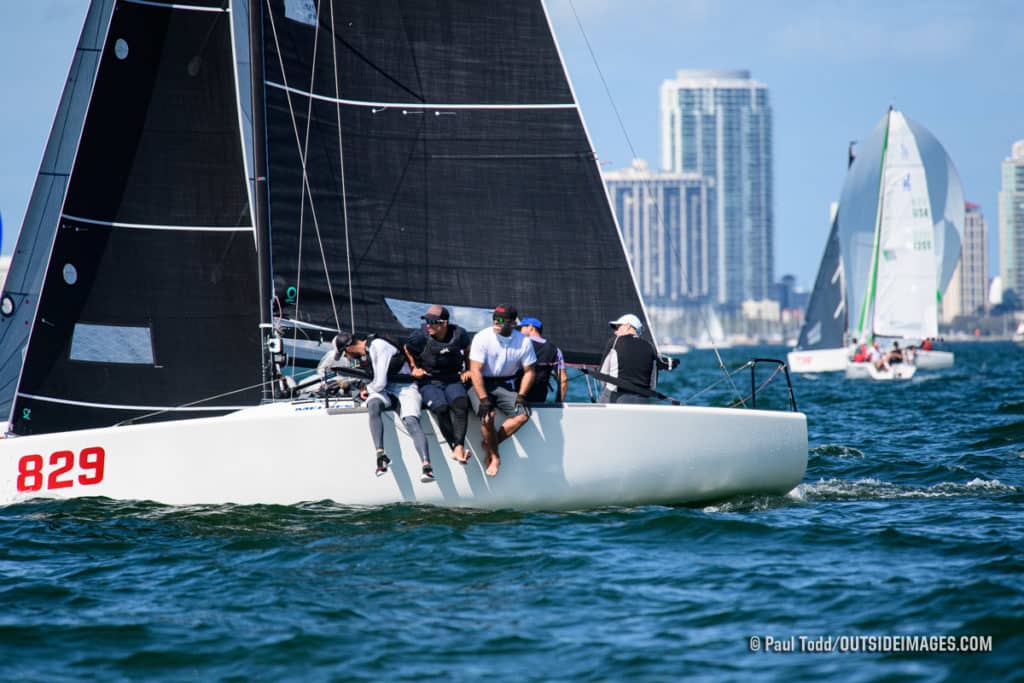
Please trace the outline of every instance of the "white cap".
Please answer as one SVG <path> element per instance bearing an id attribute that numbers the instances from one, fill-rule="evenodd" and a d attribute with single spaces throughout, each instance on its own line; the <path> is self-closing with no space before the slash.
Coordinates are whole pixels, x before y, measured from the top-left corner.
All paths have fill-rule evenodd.
<path id="1" fill-rule="evenodd" d="M 643 324 L 637 316 L 632 314 L 626 314 L 621 316 L 616 320 L 609 321 L 609 324 L 614 328 L 622 324 L 628 324 L 634 328 L 638 334 L 642 334 L 643 330 Z"/>

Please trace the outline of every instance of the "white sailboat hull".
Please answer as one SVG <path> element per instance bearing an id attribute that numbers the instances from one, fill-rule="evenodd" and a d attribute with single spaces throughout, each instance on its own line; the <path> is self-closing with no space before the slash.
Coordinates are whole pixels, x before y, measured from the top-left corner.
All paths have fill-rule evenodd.
<path id="1" fill-rule="evenodd" d="M 916 372 L 916 366 L 909 363 L 899 363 L 891 365 L 887 368 L 882 370 L 875 368 L 873 364 L 869 362 L 862 363 L 851 363 L 847 366 L 845 375 L 847 379 L 868 379 L 878 381 L 903 380 L 910 379 Z"/>
<path id="2" fill-rule="evenodd" d="M 791 372 L 801 373 L 837 372 L 845 370 L 849 362 L 849 348 L 841 348 L 806 350 L 795 350 L 787 353 L 787 362 Z"/>
<path id="3" fill-rule="evenodd" d="M 935 350 L 916 350 L 914 353 L 914 363 L 919 369 L 928 370 L 947 369 L 953 367 L 954 363 L 954 352 Z"/>
<path id="4" fill-rule="evenodd" d="M 35 497 L 67 498 L 89 496 L 150 500 L 170 504 L 288 504 L 326 499 L 349 505 L 379 505 L 404 502 L 453 507 L 532 509 L 571 509 L 611 505 L 690 503 L 718 500 L 742 494 L 786 494 L 802 480 L 807 462 L 807 421 L 802 413 L 693 407 L 575 404 L 534 409 L 530 422 L 501 446 L 502 466 L 497 477 L 484 476 L 478 422 L 472 418 L 467 441 L 476 455 L 466 467 L 456 464 L 434 434 L 430 419 L 423 419 L 437 481 L 420 483 L 420 464 L 410 438 L 393 412 L 385 413 L 385 448 L 393 460 L 390 472 L 378 478 L 374 473 L 375 459 L 365 410 L 356 408 L 326 410 L 322 401 L 270 404 L 220 417 L 12 438 L 0 441 L 0 502 L 7 504 Z"/>

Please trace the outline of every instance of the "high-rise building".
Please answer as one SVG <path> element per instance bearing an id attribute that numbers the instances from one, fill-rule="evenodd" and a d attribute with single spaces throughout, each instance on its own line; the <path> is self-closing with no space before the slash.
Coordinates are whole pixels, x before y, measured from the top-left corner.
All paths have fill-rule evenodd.
<path id="1" fill-rule="evenodd" d="M 999 202 L 1000 272 L 1003 290 L 1013 289 L 1018 297 L 1024 296 L 1024 140 L 1019 140 L 1012 145 L 1010 158 L 1002 161 L 1001 186 Z"/>
<path id="2" fill-rule="evenodd" d="M 961 308 L 964 315 L 972 315 L 987 310 L 988 276 L 987 245 L 987 226 L 980 206 L 971 202 L 965 202 L 965 218 L 960 267 L 961 293 Z"/>
<path id="3" fill-rule="evenodd" d="M 652 172 L 645 161 L 635 159 L 631 168 L 604 173 L 604 177 L 627 252 L 645 302 L 650 307 L 669 307 L 707 299 L 710 291 L 708 215 L 709 211 L 709 181 L 695 173 Z"/>
<path id="4" fill-rule="evenodd" d="M 959 259 L 942 299 L 942 319 L 946 322 L 952 322 L 956 316 L 983 314 L 989 308 L 988 295 L 987 226 L 980 206 L 971 202 L 965 202 L 965 212 L 964 231 Z"/>
<path id="5" fill-rule="evenodd" d="M 712 180 L 709 219 L 710 292 L 714 302 L 736 304 L 748 299 L 760 300 L 770 298 L 774 281 L 773 226 L 772 115 L 767 86 L 751 79 L 747 70 L 680 70 L 675 79 L 663 82 L 661 89 L 661 119 L 662 169 L 678 173 L 694 173 Z"/>

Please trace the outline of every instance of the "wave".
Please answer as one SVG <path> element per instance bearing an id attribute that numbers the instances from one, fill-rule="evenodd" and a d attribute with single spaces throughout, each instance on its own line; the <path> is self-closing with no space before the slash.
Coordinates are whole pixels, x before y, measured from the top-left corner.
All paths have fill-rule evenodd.
<path id="1" fill-rule="evenodd" d="M 814 483 L 804 483 L 799 486 L 801 496 L 807 501 L 830 500 L 874 500 L 896 498 L 928 498 L 1015 494 L 1023 492 L 1020 487 L 1002 483 L 998 480 L 990 480 L 975 478 L 965 482 L 943 482 L 927 486 L 911 486 L 897 484 L 873 478 L 864 478 L 852 481 L 839 479 L 822 479 Z"/>

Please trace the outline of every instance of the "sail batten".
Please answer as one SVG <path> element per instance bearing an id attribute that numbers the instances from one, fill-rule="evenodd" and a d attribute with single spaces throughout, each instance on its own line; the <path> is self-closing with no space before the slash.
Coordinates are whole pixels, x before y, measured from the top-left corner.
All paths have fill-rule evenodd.
<path id="1" fill-rule="evenodd" d="M 355 106 L 389 109 L 435 109 L 439 110 L 456 109 L 579 109 L 575 102 L 562 103 L 469 103 L 435 102 L 365 101 L 342 98 L 315 93 L 298 88 L 267 80 L 266 85 L 293 94 L 305 97 L 311 97 L 318 101 Z"/>
<path id="2" fill-rule="evenodd" d="M 251 232 L 255 229 L 253 225 L 230 226 L 171 225 L 163 224 L 142 224 L 113 221 L 104 221 L 85 218 L 68 214 L 63 214 L 65 219 L 79 223 L 114 228 L 149 230 L 210 231 L 232 231 Z"/>

